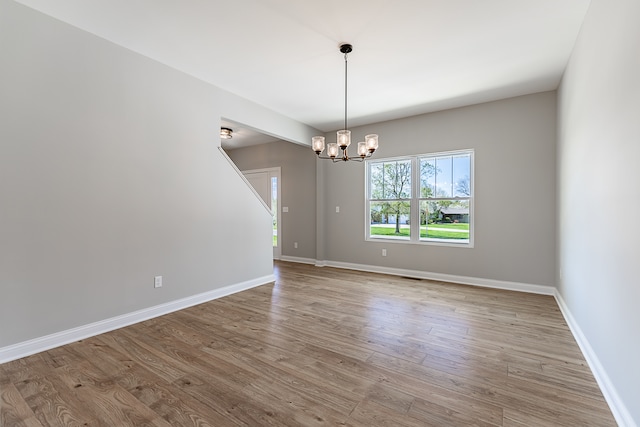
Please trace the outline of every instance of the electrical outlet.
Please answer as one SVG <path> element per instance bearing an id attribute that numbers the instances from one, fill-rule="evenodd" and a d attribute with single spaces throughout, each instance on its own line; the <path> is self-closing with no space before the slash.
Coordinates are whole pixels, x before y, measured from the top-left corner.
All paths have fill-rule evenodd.
<path id="1" fill-rule="evenodd" d="M 297 250 L 298 246 L 298 242 L 294 242 L 294 248 L 296 248 Z"/>
<path id="2" fill-rule="evenodd" d="M 162 287 L 162 276 L 155 276 L 154 279 L 154 288 L 158 288 Z"/>
<path id="3" fill-rule="evenodd" d="M 340 207 L 338 206 L 337 205 L 335 210 L 337 214 L 338 213 L 340 212 Z"/>
<path id="4" fill-rule="evenodd" d="M 382 249 L 382 256 L 385 257 L 387 256 L 387 251 L 386 249 Z"/>

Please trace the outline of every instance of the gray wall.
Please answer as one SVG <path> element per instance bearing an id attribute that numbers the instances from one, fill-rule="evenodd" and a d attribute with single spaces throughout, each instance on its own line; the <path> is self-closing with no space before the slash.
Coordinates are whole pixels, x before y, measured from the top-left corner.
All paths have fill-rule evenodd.
<path id="1" fill-rule="evenodd" d="M 218 148 L 220 117 L 231 118 L 294 141 L 307 142 L 317 131 L 85 32 L 8 0 L 0 0 L 0 277 L 0 348 L 24 341 L 233 284 L 266 276 L 272 273 L 270 217 Z M 153 289 L 153 276 L 164 276 L 164 288 Z"/>
<path id="2" fill-rule="evenodd" d="M 587 15 L 559 91 L 559 195 L 558 214 L 560 225 L 558 234 L 559 258 L 557 273 L 560 293 L 600 362 L 606 371 L 613 386 L 636 422 L 640 426 L 640 334 L 637 329 L 640 324 L 640 281 L 638 277 L 640 230 L 637 219 L 640 206 L 640 82 L 640 3 L 636 0 L 593 0 Z"/>
<path id="3" fill-rule="evenodd" d="M 281 167 L 281 181 L 280 208 L 287 206 L 289 211 L 285 214 L 280 210 L 282 255 L 316 260 L 316 154 L 307 146 L 303 146 L 282 141 L 227 151 L 228 155 L 241 170 L 246 170 L 276 167 Z M 294 242 L 298 242 L 298 249 L 294 248 Z"/>
<path id="4" fill-rule="evenodd" d="M 368 242 L 364 240 L 365 232 L 364 192 L 365 164 L 321 162 L 321 185 L 324 189 L 324 198 L 320 204 L 318 215 L 324 227 L 324 241 L 317 253 L 329 261 L 362 264 L 539 285 L 554 285 L 556 214 L 555 203 L 556 166 L 555 162 L 556 120 L 556 92 L 542 93 L 397 120 L 352 129 L 352 140 L 359 140 L 367 133 L 379 133 L 380 148 L 375 154 L 376 160 L 388 157 L 446 151 L 471 148 L 475 149 L 475 248 L 467 248 L 409 244 Z M 387 257 L 381 257 L 381 248 L 387 248 Z M 327 134 L 328 140 L 335 139 L 335 135 Z M 340 206 L 340 213 L 335 212 L 335 206 Z"/>

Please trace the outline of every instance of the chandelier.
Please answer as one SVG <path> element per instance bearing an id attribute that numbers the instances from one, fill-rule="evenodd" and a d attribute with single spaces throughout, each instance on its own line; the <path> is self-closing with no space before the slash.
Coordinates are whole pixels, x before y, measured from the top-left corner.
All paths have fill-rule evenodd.
<path id="1" fill-rule="evenodd" d="M 328 159 L 334 162 L 345 161 L 357 161 L 361 162 L 366 158 L 371 156 L 378 147 L 378 135 L 374 134 L 365 135 L 365 141 L 357 143 L 357 157 L 349 157 L 347 150 L 351 142 L 351 133 L 348 129 L 347 124 L 347 56 L 353 49 L 352 44 L 342 44 L 339 51 L 344 54 L 345 68 L 345 74 L 344 129 L 337 131 L 337 143 L 327 143 L 327 156 L 323 157 L 321 154 L 325 148 L 325 137 L 321 136 L 314 136 L 312 139 L 312 148 L 320 159 Z M 338 156 L 341 149 L 342 155 Z"/>

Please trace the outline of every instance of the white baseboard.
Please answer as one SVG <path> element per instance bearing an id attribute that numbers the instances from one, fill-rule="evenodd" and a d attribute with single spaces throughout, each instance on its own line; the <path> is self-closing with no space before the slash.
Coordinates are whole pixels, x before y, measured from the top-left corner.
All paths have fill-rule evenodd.
<path id="1" fill-rule="evenodd" d="M 316 260 L 315 259 L 299 257 L 289 256 L 282 255 L 280 258 L 281 261 L 284 261 L 297 263 L 310 264 L 314 265 L 316 264 Z"/>
<path id="2" fill-rule="evenodd" d="M 0 364 L 4 363 L 84 339 L 153 318 L 242 291 L 275 281 L 275 276 L 271 274 L 266 276 L 239 283 L 166 303 L 129 313 L 34 339 L 0 348 Z"/>
<path id="3" fill-rule="evenodd" d="M 324 261 L 322 265 L 315 264 L 318 266 L 325 266 L 371 272 L 423 279 L 425 279 L 463 284 L 484 287 L 547 295 L 555 295 L 556 288 L 552 286 L 540 285 L 496 280 L 429 272 L 386 267 L 370 265 L 355 264 L 331 261 Z"/>
<path id="4" fill-rule="evenodd" d="M 621 399 L 595 352 L 570 311 L 560 293 L 556 290 L 554 295 L 560 309 L 588 364 L 612 412 L 616 421 L 620 427 L 638 427 L 630 413 Z"/>

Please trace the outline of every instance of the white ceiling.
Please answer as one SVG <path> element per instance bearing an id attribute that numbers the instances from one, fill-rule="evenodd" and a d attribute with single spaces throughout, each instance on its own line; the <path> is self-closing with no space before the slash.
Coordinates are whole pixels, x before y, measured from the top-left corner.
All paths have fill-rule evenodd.
<path id="1" fill-rule="evenodd" d="M 221 145 L 225 150 L 229 150 L 256 145 L 264 144 L 281 140 L 280 138 L 268 135 L 258 130 L 241 123 L 234 122 L 223 118 L 221 121 L 221 126 L 232 130 L 232 139 L 221 139 Z"/>
<path id="2" fill-rule="evenodd" d="M 295 119 L 324 131 L 341 129 L 344 117 L 344 58 L 337 48 L 344 42 L 353 44 L 354 50 L 349 56 L 349 127 L 557 88 L 588 7 L 591 0 L 207 0 L 17 0 L 24 4 Z"/>

